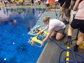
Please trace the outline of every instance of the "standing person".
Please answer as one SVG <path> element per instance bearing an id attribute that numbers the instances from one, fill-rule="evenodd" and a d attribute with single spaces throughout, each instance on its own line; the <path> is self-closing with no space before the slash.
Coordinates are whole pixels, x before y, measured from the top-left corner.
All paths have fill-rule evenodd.
<path id="1" fill-rule="evenodd" d="M 5 6 L 7 6 L 9 3 L 9 1 L 7 0 L 4 1 Z"/>
<path id="2" fill-rule="evenodd" d="M 46 2 L 46 11 L 48 11 L 49 5 L 49 0 L 46 0 L 45 4 Z"/>
<path id="3" fill-rule="evenodd" d="M 10 4 L 11 1 L 12 0 L 8 0 Z"/>
<path id="4" fill-rule="evenodd" d="M 61 17 L 61 21 L 63 18 L 63 14 L 65 11 L 65 5 L 64 4 L 65 0 L 60 0 L 56 1 L 58 0 L 54 1 L 57 3 L 58 1 L 60 4 L 60 9 Z"/>
<path id="5" fill-rule="evenodd" d="M 72 33 L 74 29 L 79 29 L 77 28 L 81 29 L 79 31 L 77 43 L 74 47 L 74 51 L 78 51 L 78 48 L 81 43 L 82 43 L 84 36 L 84 5 L 83 7 L 84 3 L 84 0 L 81 2 L 79 1 L 81 0 L 77 0 L 73 9 L 74 11 L 78 9 L 78 11 L 75 16 L 69 27 L 68 32 L 68 38 L 66 42 L 63 44 L 70 46 L 71 39 Z M 79 2 L 80 2 L 80 3 L 79 4 Z"/>
<path id="6" fill-rule="evenodd" d="M 56 40 L 60 40 L 65 36 L 64 31 L 65 31 L 65 27 L 66 27 L 64 23 L 56 19 L 50 19 L 50 17 L 44 17 L 43 20 L 44 24 L 49 25 L 43 29 L 43 31 L 48 29 L 49 27 L 48 35 L 46 37 L 42 42 L 42 45 L 49 37 L 49 36 L 53 37 L 51 36 L 56 36 Z"/>
<path id="7" fill-rule="evenodd" d="M 64 22 L 65 24 L 69 24 L 70 14 L 71 7 L 73 2 L 73 0 L 65 0 L 65 4 L 64 2 L 65 8 L 65 12 L 66 20 Z"/>
<path id="8" fill-rule="evenodd" d="M 0 1 L 0 6 L 2 6 L 2 1 Z"/>
<path id="9" fill-rule="evenodd" d="M 73 0 L 73 3 L 71 8 L 72 10 L 76 2 L 76 0 Z"/>
<path id="10" fill-rule="evenodd" d="M 73 17 L 74 17 L 77 11 L 73 11 L 73 8 L 76 2 L 76 0 L 73 0 L 73 3 L 71 9 L 70 21 L 69 23 L 71 23 L 73 21 Z"/>
<path id="11" fill-rule="evenodd" d="M 31 0 L 33 6 L 34 3 L 34 0 Z"/>

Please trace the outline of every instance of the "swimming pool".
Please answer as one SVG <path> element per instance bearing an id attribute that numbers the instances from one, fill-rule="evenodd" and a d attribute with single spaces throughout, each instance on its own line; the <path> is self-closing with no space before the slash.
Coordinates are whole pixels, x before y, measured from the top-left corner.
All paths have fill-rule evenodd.
<path id="1" fill-rule="evenodd" d="M 29 30 L 28 28 L 32 28 L 36 23 L 37 21 L 45 10 L 43 9 L 0 9 L 0 12 L 3 14 L 0 14 L 1 15 L 0 18 L 1 19 L 0 24 L 0 63 L 36 63 L 37 60 L 39 56 L 42 51 L 43 47 L 42 48 L 35 46 L 31 46 L 31 44 L 27 42 L 31 37 L 31 36 L 27 34 Z M 4 21 L 6 22 L 3 22 Z"/>

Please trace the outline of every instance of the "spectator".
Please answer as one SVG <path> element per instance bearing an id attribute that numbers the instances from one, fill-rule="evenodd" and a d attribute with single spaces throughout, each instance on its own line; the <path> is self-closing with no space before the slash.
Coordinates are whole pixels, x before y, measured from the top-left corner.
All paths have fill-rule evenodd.
<path id="1" fill-rule="evenodd" d="M 70 24 L 72 22 L 73 18 L 75 15 L 77 11 L 73 11 L 73 8 L 76 2 L 76 0 L 73 0 L 73 3 L 71 9 L 70 21 Z"/>
<path id="2" fill-rule="evenodd" d="M 19 5 L 19 1 L 14 2 L 17 4 L 15 5 Z"/>
<path id="3" fill-rule="evenodd" d="M 42 3 L 40 2 L 42 1 L 38 0 L 39 5 Z"/>
<path id="4" fill-rule="evenodd" d="M 2 1 L 0 1 L 0 6 L 2 6 Z"/>
<path id="5" fill-rule="evenodd" d="M 73 0 L 65 0 L 64 6 L 65 4 L 65 10 L 66 20 L 64 22 L 65 24 L 69 24 L 70 14 L 71 7 L 73 2 Z"/>
<path id="6" fill-rule="evenodd" d="M 7 6 L 9 3 L 9 1 L 7 0 L 4 1 L 5 6 Z"/>
<path id="7" fill-rule="evenodd" d="M 64 4 L 65 0 L 60 0 L 56 1 L 58 0 L 54 1 L 57 3 L 58 1 L 60 4 L 60 10 L 61 16 L 61 20 L 63 20 L 63 13 L 65 12 L 65 8 Z"/>
<path id="8" fill-rule="evenodd" d="M 66 42 L 63 44 L 70 46 L 71 39 L 72 33 L 74 29 L 78 29 L 79 28 L 80 29 L 78 37 L 77 43 L 74 47 L 74 51 L 78 51 L 78 48 L 81 43 L 82 43 L 84 36 L 84 8 L 83 3 L 84 5 L 84 0 L 81 2 L 79 1 L 81 0 L 77 0 L 73 9 L 74 11 L 78 9 L 78 11 L 75 16 L 69 27 L 68 32 L 68 38 Z M 79 2 L 80 2 L 80 3 L 79 4 Z"/>
<path id="9" fill-rule="evenodd" d="M 33 6 L 34 4 L 34 0 L 31 0 L 32 4 Z"/>
<path id="10" fill-rule="evenodd" d="M 48 11 L 49 7 L 49 0 L 46 0 L 46 11 Z"/>

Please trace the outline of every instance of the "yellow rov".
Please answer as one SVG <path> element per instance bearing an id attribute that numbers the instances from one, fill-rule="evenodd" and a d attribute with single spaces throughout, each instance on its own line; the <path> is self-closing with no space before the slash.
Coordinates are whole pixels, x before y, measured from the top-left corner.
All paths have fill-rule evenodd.
<path id="1" fill-rule="evenodd" d="M 39 35 L 43 34 L 47 35 L 48 33 L 42 30 L 41 30 L 37 33 L 36 37 L 33 37 L 31 41 L 31 43 L 33 46 L 35 41 L 36 42 L 40 44 L 42 44 L 42 40 L 41 42 L 38 38 Z"/>

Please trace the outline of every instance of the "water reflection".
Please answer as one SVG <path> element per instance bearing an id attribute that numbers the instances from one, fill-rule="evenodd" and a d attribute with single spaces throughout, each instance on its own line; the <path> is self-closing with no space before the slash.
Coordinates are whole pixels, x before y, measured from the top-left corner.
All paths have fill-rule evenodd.
<path id="1" fill-rule="evenodd" d="M 2 12 L 2 14 L 0 14 L 1 18 L 0 19 L 2 19 L 2 16 L 4 20 L 6 17 L 6 21 L 3 20 L 1 24 L 0 22 L 0 63 L 31 63 L 29 62 L 33 63 L 36 63 L 36 61 L 40 54 L 43 48 L 33 47 L 31 47 L 31 44 L 27 42 L 31 37 L 27 34 L 28 30 L 29 30 L 34 26 L 36 22 L 42 14 L 43 12 L 43 10 L 35 9 L 1 9 L 0 12 Z M 16 23 L 16 27 L 15 25 Z M 24 28 L 25 27 L 27 28 Z"/>
<path id="2" fill-rule="evenodd" d="M 13 20 L 13 19 L 17 21 L 17 25 L 20 25 L 27 28 L 30 26 L 33 27 L 36 23 L 36 22 L 38 19 L 42 14 L 45 10 L 39 9 L 4 9 L 6 8 L 0 10 L 0 22 L 8 21 Z"/>
<path id="3" fill-rule="evenodd" d="M 0 22 L 6 21 L 10 19 L 10 16 L 4 11 L 6 10 L 1 9 L 0 12 Z"/>

